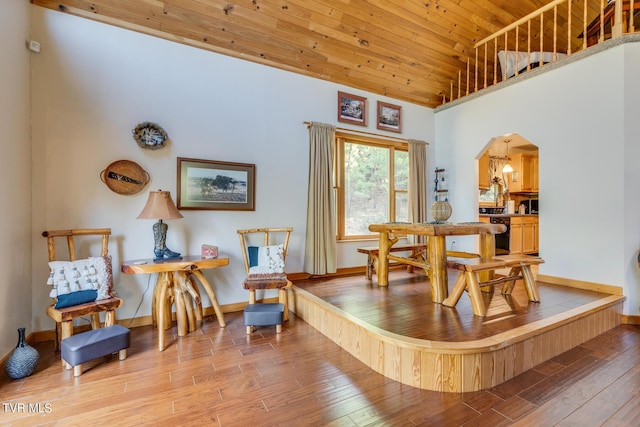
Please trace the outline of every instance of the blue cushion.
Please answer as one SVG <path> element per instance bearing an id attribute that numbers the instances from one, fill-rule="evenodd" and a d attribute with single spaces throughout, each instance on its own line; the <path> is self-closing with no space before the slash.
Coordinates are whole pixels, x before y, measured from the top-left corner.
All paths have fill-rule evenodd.
<path id="1" fill-rule="evenodd" d="M 58 295 L 56 303 L 55 308 L 63 308 L 85 303 L 95 301 L 97 297 L 97 290 L 91 289 L 87 290 L 83 290 L 70 293 L 66 294 Z"/>
<path id="2" fill-rule="evenodd" d="M 249 246 L 248 248 L 249 264 L 250 267 L 254 267 L 258 265 L 258 255 L 259 247 L 257 246 Z"/>

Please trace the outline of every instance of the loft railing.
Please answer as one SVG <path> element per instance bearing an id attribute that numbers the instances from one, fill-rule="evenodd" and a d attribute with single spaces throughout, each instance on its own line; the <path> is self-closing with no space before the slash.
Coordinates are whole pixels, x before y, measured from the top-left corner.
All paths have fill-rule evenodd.
<path id="1" fill-rule="evenodd" d="M 636 26 L 640 27 L 640 0 L 555 0 L 550 3 L 480 41 L 474 47 L 473 57 L 467 57 L 466 71 L 460 70 L 456 78 L 451 80 L 449 96 L 443 95 L 443 104 L 496 84 L 535 68 L 551 63 L 577 52 L 624 34 L 636 32 Z"/>

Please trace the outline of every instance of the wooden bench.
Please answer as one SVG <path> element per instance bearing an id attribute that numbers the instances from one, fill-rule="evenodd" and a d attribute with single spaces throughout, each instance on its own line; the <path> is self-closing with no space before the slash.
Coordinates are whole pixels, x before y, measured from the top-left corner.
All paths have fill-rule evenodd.
<path id="1" fill-rule="evenodd" d="M 411 252 L 407 258 L 415 261 L 427 267 L 422 267 L 425 271 L 425 275 L 428 275 L 427 244 L 411 244 L 398 244 L 391 247 L 389 252 Z M 369 247 L 365 247 L 357 248 L 357 252 L 368 255 L 365 274 L 367 279 L 371 281 L 374 271 L 377 275 L 377 267 L 379 251 L 378 246 L 373 246 Z M 414 266 L 409 264 L 407 267 L 408 271 L 412 270 Z"/>
<path id="2" fill-rule="evenodd" d="M 407 271 L 412 271 L 416 267 L 424 269 L 424 275 L 428 275 L 428 271 L 430 267 L 427 256 L 427 244 L 399 244 L 391 247 L 389 252 L 412 252 L 406 257 L 396 257 L 395 260 L 403 260 L 398 262 L 407 264 Z M 357 252 L 367 254 L 368 258 L 365 272 L 367 280 L 371 280 L 373 273 L 377 273 L 377 266 L 379 251 L 378 246 L 357 248 Z M 457 251 L 446 251 L 447 257 L 470 258 L 480 258 L 479 254 Z"/>
<path id="3" fill-rule="evenodd" d="M 478 316 L 486 316 L 486 309 L 481 294 L 481 287 L 504 283 L 502 290 L 502 295 L 510 295 L 517 279 L 522 279 L 530 302 L 539 302 L 540 298 L 532 271 L 530 266 L 541 264 L 545 261 L 537 256 L 521 255 L 504 255 L 493 257 L 487 261 L 479 258 L 452 258 L 447 260 L 447 268 L 456 269 L 460 271 L 458 278 L 450 295 L 443 302 L 444 306 L 455 307 L 465 289 L 468 291 L 474 314 Z M 497 278 L 484 282 L 479 282 L 478 273 L 486 271 L 492 271 L 505 268 L 511 268 L 507 276 Z"/>

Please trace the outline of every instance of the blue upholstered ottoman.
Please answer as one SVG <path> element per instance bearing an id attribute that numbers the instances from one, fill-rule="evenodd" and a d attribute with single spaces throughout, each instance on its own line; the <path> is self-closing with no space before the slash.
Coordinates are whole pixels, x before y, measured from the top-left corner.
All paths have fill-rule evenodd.
<path id="1" fill-rule="evenodd" d="M 78 376 L 82 374 L 82 363 L 117 352 L 119 353 L 119 360 L 124 360 L 126 357 L 126 350 L 130 345 L 130 330 L 120 325 L 114 325 L 92 330 L 71 336 L 61 341 L 61 359 L 66 362 L 68 368 L 74 367 L 74 376 Z"/>
<path id="2" fill-rule="evenodd" d="M 262 303 L 260 304 L 249 304 L 245 307 L 244 314 L 244 321 L 247 334 L 251 334 L 251 326 L 267 326 L 276 325 L 276 332 L 281 333 L 284 315 L 284 305 L 280 303 Z"/>

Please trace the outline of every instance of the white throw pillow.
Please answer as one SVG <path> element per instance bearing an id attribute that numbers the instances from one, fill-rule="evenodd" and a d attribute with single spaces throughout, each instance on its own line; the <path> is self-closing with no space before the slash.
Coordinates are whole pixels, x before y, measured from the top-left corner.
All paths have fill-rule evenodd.
<path id="1" fill-rule="evenodd" d="M 283 257 L 284 252 L 283 245 L 277 245 L 258 247 L 257 261 L 257 265 L 250 267 L 249 274 L 263 274 L 284 273 L 285 263 Z"/>
<path id="2" fill-rule="evenodd" d="M 73 261 L 53 261 L 49 262 L 50 272 L 50 276 L 47 284 L 53 286 L 50 296 L 54 298 L 60 295 L 68 294 L 79 291 L 93 289 L 97 291 L 97 296 L 96 300 L 101 300 L 111 298 L 113 283 L 111 257 L 108 256 L 104 257 L 94 257 Z"/>

